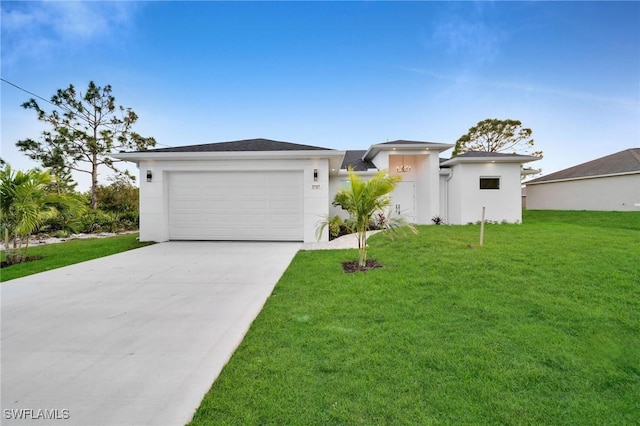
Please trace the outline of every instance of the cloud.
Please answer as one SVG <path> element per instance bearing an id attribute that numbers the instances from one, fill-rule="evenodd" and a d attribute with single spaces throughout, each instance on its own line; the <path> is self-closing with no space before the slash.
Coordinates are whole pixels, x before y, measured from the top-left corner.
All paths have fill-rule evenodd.
<path id="1" fill-rule="evenodd" d="M 500 33 L 490 29 L 483 21 L 473 22 L 465 22 L 459 19 L 453 19 L 437 25 L 432 36 L 434 42 L 442 47 L 449 56 L 465 57 L 471 62 L 490 62 L 498 55 L 501 39 Z"/>
<path id="2" fill-rule="evenodd" d="M 476 87 L 480 86 L 514 90 L 531 94 L 541 94 L 573 99 L 603 103 L 616 104 L 620 106 L 640 109 L 640 102 L 635 98 L 625 98 L 605 95 L 601 95 L 582 91 L 575 91 L 542 86 L 537 84 L 510 82 L 505 82 L 484 80 L 458 75 L 449 75 L 436 72 L 427 69 L 415 68 L 404 68 L 406 71 L 426 75 L 439 80 L 453 82 L 451 83 L 468 85 Z"/>
<path id="3" fill-rule="evenodd" d="M 500 53 L 501 47 L 507 35 L 503 30 L 491 24 L 491 20 L 485 17 L 486 6 L 481 2 L 472 3 L 455 4 L 449 8 L 445 8 L 446 12 L 434 23 L 430 43 L 448 56 L 460 62 L 472 67 L 492 62 Z"/>
<path id="4" fill-rule="evenodd" d="M 46 1 L 42 2 L 2 2 L 0 6 L 2 27 L 2 59 L 5 64 L 14 63 L 26 57 L 33 58 L 51 57 L 61 50 L 66 51 L 85 44 L 104 40 L 129 28 L 139 7 L 139 3 L 129 2 Z"/>

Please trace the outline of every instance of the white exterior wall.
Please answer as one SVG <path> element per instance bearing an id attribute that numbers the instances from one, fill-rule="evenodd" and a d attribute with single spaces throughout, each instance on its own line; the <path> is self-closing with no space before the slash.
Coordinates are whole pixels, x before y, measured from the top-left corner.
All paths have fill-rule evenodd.
<path id="1" fill-rule="evenodd" d="M 169 239 L 169 203 L 168 184 L 171 172 L 208 171 L 284 171 L 302 170 L 304 174 L 304 242 L 313 242 L 317 241 L 315 232 L 317 223 L 326 217 L 329 212 L 329 163 L 328 159 L 306 160 L 270 160 L 213 160 L 189 161 L 169 160 L 163 161 L 143 160 L 139 162 L 140 180 L 140 240 L 161 242 Z M 146 181 L 147 170 L 151 170 L 153 177 L 151 182 Z M 318 168 L 318 182 L 313 181 L 313 170 Z M 328 241 L 328 230 L 325 230 L 320 241 Z"/>
<path id="2" fill-rule="evenodd" d="M 444 175 L 440 175 L 439 178 L 440 210 L 438 215 L 445 223 L 449 223 L 448 214 L 448 207 L 449 187 L 448 189 L 449 184 L 447 180 L 448 176 Z"/>
<path id="3" fill-rule="evenodd" d="M 439 214 L 440 209 L 439 166 L 439 158 L 437 152 L 426 154 L 416 154 L 413 152 L 407 152 L 397 151 L 390 154 L 388 158 L 389 163 L 388 167 L 391 175 L 400 175 L 404 181 L 411 181 L 415 182 L 415 205 L 416 203 L 415 222 L 418 224 L 431 224 L 431 218 Z M 411 171 L 403 173 L 397 173 L 396 167 L 401 166 L 403 161 L 404 155 L 404 164 L 411 166 Z"/>
<path id="4" fill-rule="evenodd" d="M 329 185 L 329 194 L 328 198 L 329 210 L 329 215 L 332 217 L 338 214 L 343 220 L 348 218 L 349 214 L 340 207 L 335 207 L 331 204 L 333 201 L 337 192 L 338 192 L 343 188 L 344 182 L 348 180 L 348 177 L 345 172 L 344 175 L 342 172 L 338 175 L 334 175 L 330 176 Z"/>
<path id="5" fill-rule="evenodd" d="M 389 151 L 379 151 L 371 160 L 371 162 L 375 165 L 377 169 L 382 170 L 388 169 L 390 168 L 389 159 Z"/>
<path id="6" fill-rule="evenodd" d="M 462 224 L 473 223 L 481 220 L 483 205 L 486 209 L 485 220 L 500 222 L 504 221 L 514 223 L 522 221 L 520 163 L 462 163 L 452 166 L 453 176 L 449 182 L 448 207 L 448 224 Z M 479 177 L 500 177 L 500 190 L 479 189 Z"/>
<path id="7" fill-rule="evenodd" d="M 610 211 L 640 211 L 640 174 L 627 175 L 574 180 L 570 181 L 544 183 L 527 185 L 527 209 L 554 210 L 587 210 Z"/>
<path id="8" fill-rule="evenodd" d="M 415 182 L 415 223 L 420 224 L 431 224 L 431 218 L 440 214 L 439 158 L 437 152 L 426 154 L 415 155 L 415 152 L 380 152 L 375 158 L 375 165 L 382 170 L 388 170 L 390 175 L 398 175 L 402 177 L 402 182 Z M 348 180 L 346 172 L 339 175 L 331 176 L 329 187 L 329 205 L 333 200 L 335 194 L 343 188 L 344 182 Z M 339 215 L 344 219 L 349 216 L 341 208 L 330 206 L 330 215 Z M 403 173 L 398 173 L 395 167 L 402 166 L 402 155 L 404 155 L 404 164 L 411 167 L 410 171 Z M 358 172 L 364 180 L 368 180 L 374 172 Z M 392 197 L 392 206 L 397 203 Z"/>

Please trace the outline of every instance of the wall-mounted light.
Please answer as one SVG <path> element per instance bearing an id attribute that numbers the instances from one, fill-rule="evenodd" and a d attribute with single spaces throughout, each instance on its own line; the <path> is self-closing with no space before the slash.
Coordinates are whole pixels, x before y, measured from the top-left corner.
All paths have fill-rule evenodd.
<path id="1" fill-rule="evenodd" d="M 152 172 L 151 170 L 147 170 L 146 173 L 146 178 L 147 182 L 152 182 Z"/>
<path id="2" fill-rule="evenodd" d="M 318 181 L 318 169 L 314 169 L 313 172 L 313 179 L 314 181 Z"/>

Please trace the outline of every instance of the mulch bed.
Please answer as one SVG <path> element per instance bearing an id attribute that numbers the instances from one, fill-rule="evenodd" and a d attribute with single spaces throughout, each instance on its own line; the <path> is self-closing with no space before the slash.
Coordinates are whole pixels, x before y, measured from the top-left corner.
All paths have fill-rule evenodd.
<path id="1" fill-rule="evenodd" d="M 359 261 L 355 261 L 343 262 L 342 264 L 344 272 L 351 273 L 360 271 L 365 272 L 371 269 L 380 268 L 384 267 L 379 262 L 374 259 L 367 259 L 366 266 L 362 267 L 358 266 Z"/>
<path id="2" fill-rule="evenodd" d="M 29 256 L 25 259 L 24 259 L 19 263 L 13 264 L 9 264 L 5 261 L 0 262 L 0 268 L 3 268 L 18 264 L 33 261 L 40 260 L 44 257 L 42 256 Z"/>

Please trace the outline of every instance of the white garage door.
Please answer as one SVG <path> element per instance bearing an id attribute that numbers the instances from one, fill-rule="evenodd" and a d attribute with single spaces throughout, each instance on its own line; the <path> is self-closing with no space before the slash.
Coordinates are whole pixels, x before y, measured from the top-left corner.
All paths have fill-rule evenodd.
<path id="1" fill-rule="evenodd" d="M 303 229 L 303 171 L 269 171 L 267 172 L 179 172 L 171 173 L 169 179 L 169 229 L 170 239 L 177 240 L 259 240 L 302 241 L 304 236 Z"/>

